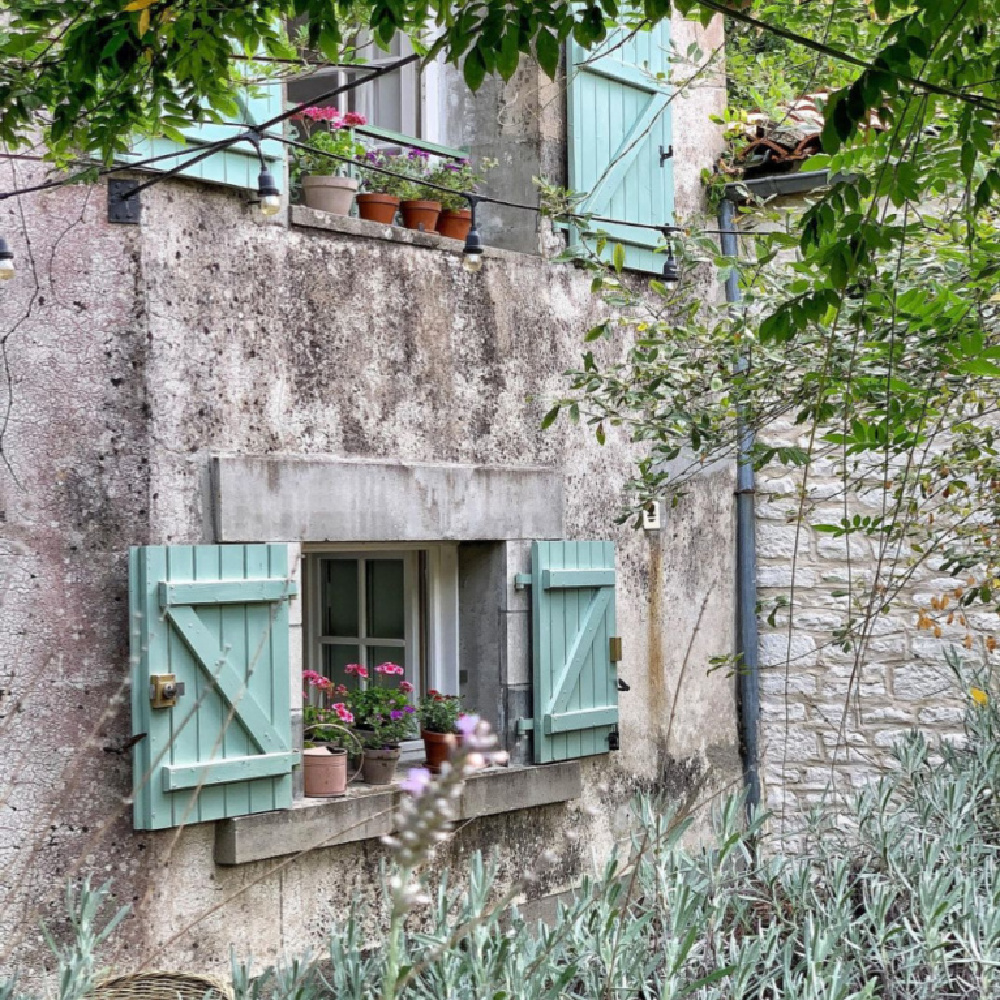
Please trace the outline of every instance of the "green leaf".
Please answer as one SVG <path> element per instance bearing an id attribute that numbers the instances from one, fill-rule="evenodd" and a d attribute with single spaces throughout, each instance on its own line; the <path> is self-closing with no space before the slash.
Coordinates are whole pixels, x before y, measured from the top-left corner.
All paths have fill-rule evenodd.
<path id="1" fill-rule="evenodd" d="M 561 409 L 561 404 L 556 404 L 544 416 L 540 426 L 542 430 L 549 428 L 555 421 L 558 417 Z"/>
<path id="2" fill-rule="evenodd" d="M 613 265 L 617 273 L 621 273 L 625 265 L 625 247 L 621 244 L 615 244 L 613 251 Z"/>
<path id="3" fill-rule="evenodd" d="M 463 75 L 466 83 L 472 91 L 478 90 L 486 75 L 486 65 L 478 46 L 471 49 L 466 57 L 463 69 Z"/>
<path id="4" fill-rule="evenodd" d="M 536 55 L 540 66 L 550 79 L 554 79 L 557 73 L 560 51 L 560 47 L 556 37 L 547 28 L 541 28 L 536 39 Z"/>

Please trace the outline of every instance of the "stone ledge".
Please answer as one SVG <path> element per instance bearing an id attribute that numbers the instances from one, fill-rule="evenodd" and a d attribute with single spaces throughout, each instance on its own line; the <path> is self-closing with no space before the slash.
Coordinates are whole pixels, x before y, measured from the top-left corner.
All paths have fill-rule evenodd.
<path id="1" fill-rule="evenodd" d="M 378 223 L 350 216 L 338 216 L 301 205 L 292 205 L 289 214 L 289 222 L 292 227 L 327 231 L 360 238 L 371 239 L 441 251 L 458 256 L 462 255 L 463 245 L 461 241 L 431 233 Z M 487 259 L 503 259 L 525 263 L 546 263 L 540 256 L 486 246 L 483 255 Z"/>
<path id="2" fill-rule="evenodd" d="M 392 833 L 395 827 L 394 815 L 401 793 L 395 787 L 388 789 L 359 785 L 351 787 L 345 797 L 333 800 L 301 799 L 290 809 L 222 820 L 216 823 L 214 858 L 218 865 L 236 865 L 376 838 Z M 467 779 L 456 819 L 460 821 L 565 802 L 579 797 L 582 791 L 580 763 L 576 760 L 538 766 L 492 769 Z"/>

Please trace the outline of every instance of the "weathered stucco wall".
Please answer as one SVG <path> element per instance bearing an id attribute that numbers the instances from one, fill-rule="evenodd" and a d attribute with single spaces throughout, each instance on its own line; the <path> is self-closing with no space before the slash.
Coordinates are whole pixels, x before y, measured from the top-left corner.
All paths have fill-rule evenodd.
<path id="1" fill-rule="evenodd" d="M 638 788 L 700 798 L 740 782 L 732 680 L 706 670 L 710 657 L 733 649 L 732 474 L 726 467 L 705 476 L 660 532 L 641 533 L 613 523 L 632 458 L 630 446 L 612 433 L 602 449 L 585 429 L 566 424 L 539 431 L 547 397 L 559 392 L 596 311 L 588 275 L 523 256 L 496 257 L 476 276 L 463 272 L 457 252 L 334 231 L 262 224 L 238 193 L 169 181 L 145 192 L 142 228 L 108 226 L 103 188 L 69 188 L 23 201 L 24 226 L 15 203 L 7 202 L 1 222 L 21 265 L 19 279 L 0 288 L 0 323 L 8 338 L 12 402 L 4 447 L 11 468 L 0 474 L 0 966 L 44 967 L 36 920 L 58 921 L 63 880 L 77 873 L 112 879 L 119 899 L 134 905 L 110 956 L 121 964 L 217 968 L 227 963 L 230 944 L 261 959 L 319 943 L 331 915 L 355 889 L 373 897 L 381 849 L 377 841 L 320 850 L 290 863 L 258 862 L 228 869 L 214 865 L 212 825 L 148 835 L 130 829 L 130 755 L 119 750 L 129 731 L 126 560 L 130 544 L 212 541 L 206 478 L 212 454 L 289 455 L 555 467 L 562 477 L 567 538 L 613 538 L 618 546 L 618 628 L 625 641 L 620 752 L 584 762 L 584 796 L 575 803 L 475 820 L 444 853 L 456 861 L 475 848 L 502 848 L 503 880 L 537 866 L 543 893 L 563 889 L 604 855 L 625 829 L 630 798 Z"/>

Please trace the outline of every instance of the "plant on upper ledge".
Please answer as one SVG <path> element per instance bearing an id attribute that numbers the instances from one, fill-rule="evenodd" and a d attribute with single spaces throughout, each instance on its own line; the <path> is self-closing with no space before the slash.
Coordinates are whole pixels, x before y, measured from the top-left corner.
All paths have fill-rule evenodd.
<path id="1" fill-rule="evenodd" d="M 417 709 L 421 727 L 421 736 L 424 742 L 427 767 L 433 773 L 439 773 L 444 762 L 448 760 L 456 741 L 457 725 L 461 710 L 460 697 L 452 695 L 443 695 L 432 688 L 420 701 Z"/>
<path id="2" fill-rule="evenodd" d="M 428 177 L 431 182 L 442 187 L 453 189 L 449 192 L 436 191 L 435 195 L 442 205 L 442 210 L 437 223 L 437 232 L 450 238 L 464 240 L 471 227 L 471 211 L 467 195 L 476 193 L 484 178 L 479 171 L 487 171 L 495 167 L 498 161 L 490 158 L 483 158 L 479 161 L 478 170 L 474 170 L 469 158 L 442 162 Z"/>
<path id="3" fill-rule="evenodd" d="M 342 114 L 334 107 L 307 107 L 292 117 L 299 130 L 299 141 L 305 145 L 293 148 L 291 172 L 293 184 L 300 186 L 305 205 L 340 216 L 349 214 L 358 185 L 357 179 L 348 175 L 354 161 L 363 155 L 364 147 L 355 136 L 354 127 L 366 124 L 366 116 L 353 112 Z"/>

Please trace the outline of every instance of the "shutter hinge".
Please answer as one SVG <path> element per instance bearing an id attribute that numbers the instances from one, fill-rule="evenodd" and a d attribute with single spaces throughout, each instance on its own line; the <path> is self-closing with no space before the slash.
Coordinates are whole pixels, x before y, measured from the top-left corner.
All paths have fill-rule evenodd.
<path id="1" fill-rule="evenodd" d="M 532 581 L 532 577 L 531 574 L 524 574 L 520 573 L 515 575 L 514 580 L 514 589 L 520 591 L 531 585 Z"/>
<path id="2" fill-rule="evenodd" d="M 608 747 L 610 751 L 616 751 L 620 750 L 620 736 L 618 727 L 616 725 L 608 735 Z"/>
<path id="3" fill-rule="evenodd" d="M 663 145 L 659 145 L 659 166 L 662 168 L 667 160 L 672 159 L 674 155 L 674 148 L 671 144 L 665 151 Z"/>
<path id="4" fill-rule="evenodd" d="M 631 690 L 630 686 L 621 678 L 617 678 L 616 684 L 617 688 L 617 691 L 622 693 L 627 692 Z"/>
<path id="5" fill-rule="evenodd" d="M 516 721 L 516 732 L 518 737 L 521 737 L 534 730 L 534 718 L 518 718 Z"/>

